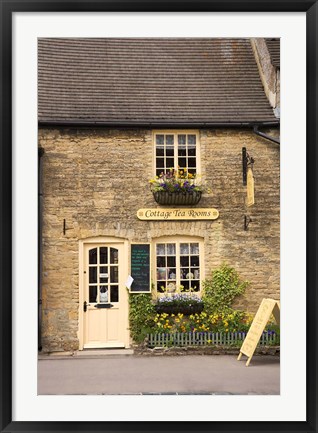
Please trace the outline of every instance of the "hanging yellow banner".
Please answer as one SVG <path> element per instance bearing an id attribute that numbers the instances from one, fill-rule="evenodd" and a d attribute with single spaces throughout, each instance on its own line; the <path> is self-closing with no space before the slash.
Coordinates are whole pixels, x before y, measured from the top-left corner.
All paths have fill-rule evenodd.
<path id="1" fill-rule="evenodd" d="M 251 206 L 254 205 L 254 179 L 253 172 L 251 167 L 248 167 L 247 172 L 247 206 Z"/>

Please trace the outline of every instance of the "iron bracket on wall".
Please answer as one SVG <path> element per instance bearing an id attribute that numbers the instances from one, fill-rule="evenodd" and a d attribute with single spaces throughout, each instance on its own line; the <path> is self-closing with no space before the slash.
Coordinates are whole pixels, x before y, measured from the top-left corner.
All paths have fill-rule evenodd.
<path id="1" fill-rule="evenodd" d="M 247 184 L 247 169 L 250 164 L 252 167 L 255 161 L 254 158 L 249 155 L 246 149 L 246 147 L 243 147 L 242 150 L 242 159 L 243 177 L 243 185 L 246 186 Z"/>
<path id="2" fill-rule="evenodd" d="M 252 222 L 252 220 L 249 216 L 245 215 L 244 216 L 244 230 L 247 231 L 248 229 L 248 225 L 249 227 L 250 222 Z"/>
<path id="3" fill-rule="evenodd" d="M 63 219 L 63 235 L 65 235 L 67 230 L 69 230 L 72 228 L 66 228 L 66 219 Z"/>

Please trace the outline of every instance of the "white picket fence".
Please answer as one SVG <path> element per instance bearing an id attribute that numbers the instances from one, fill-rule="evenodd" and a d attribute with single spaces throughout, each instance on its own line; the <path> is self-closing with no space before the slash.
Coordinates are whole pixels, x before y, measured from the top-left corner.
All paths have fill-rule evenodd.
<path id="1" fill-rule="evenodd" d="M 152 347 L 173 346 L 178 347 L 189 346 L 212 345 L 223 345 L 228 346 L 241 344 L 245 338 L 246 334 L 245 332 L 215 332 L 217 333 L 209 332 L 190 332 L 186 333 L 173 333 L 169 334 L 165 333 L 152 333 L 147 335 L 148 341 L 148 347 Z M 278 336 L 274 333 L 263 333 L 260 340 L 260 345 L 273 345 L 279 342 Z"/>

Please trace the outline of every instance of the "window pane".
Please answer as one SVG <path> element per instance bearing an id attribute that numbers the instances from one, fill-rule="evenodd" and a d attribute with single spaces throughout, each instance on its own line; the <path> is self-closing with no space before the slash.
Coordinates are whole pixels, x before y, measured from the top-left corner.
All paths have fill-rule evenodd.
<path id="1" fill-rule="evenodd" d="M 164 267 L 160 268 L 157 268 L 157 280 L 166 280 L 167 278 L 167 269 Z"/>
<path id="2" fill-rule="evenodd" d="M 168 147 L 170 148 L 166 148 L 166 156 L 169 157 L 174 157 L 174 150 L 173 146 L 172 148 Z"/>
<path id="3" fill-rule="evenodd" d="M 178 145 L 185 145 L 186 143 L 186 135 L 184 134 L 180 134 L 182 135 L 178 135 Z"/>
<path id="4" fill-rule="evenodd" d="M 108 267 L 106 266 L 101 266 L 100 269 L 100 274 L 103 274 L 108 273 Z"/>
<path id="5" fill-rule="evenodd" d="M 196 151 L 195 147 L 191 148 L 193 147 L 189 147 L 188 150 L 188 156 L 192 157 L 190 156 L 195 157 L 196 155 Z"/>
<path id="6" fill-rule="evenodd" d="M 185 169 L 187 166 L 186 162 L 186 158 L 178 158 L 178 164 L 180 168 L 181 169 Z"/>
<path id="7" fill-rule="evenodd" d="M 156 158 L 156 166 L 157 168 L 161 168 L 164 169 L 164 158 Z"/>
<path id="8" fill-rule="evenodd" d="M 198 280 L 200 277 L 200 273 L 199 269 L 193 268 L 191 268 L 191 272 L 193 275 L 193 279 Z"/>
<path id="9" fill-rule="evenodd" d="M 159 134 L 157 135 L 156 136 L 156 144 L 159 145 L 164 145 L 164 135 Z"/>
<path id="10" fill-rule="evenodd" d="M 188 137 L 188 142 L 189 146 L 191 144 L 196 144 L 196 135 L 189 134 Z"/>
<path id="11" fill-rule="evenodd" d="M 194 168 L 195 166 L 196 168 L 196 159 L 194 158 L 188 158 L 188 167 Z"/>
<path id="12" fill-rule="evenodd" d="M 111 286 L 110 290 L 111 292 L 110 302 L 119 302 L 119 287 L 117 286 Z"/>
<path id="13" fill-rule="evenodd" d="M 157 259 L 157 267 L 166 267 L 166 258 L 161 256 L 158 256 Z"/>
<path id="14" fill-rule="evenodd" d="M 182 279 L 186 279 L 186 276 L 189 272 L 189 268 L 181 268 L 180 271 L 180 278 Z"/>
<path id="15" fill-rule="evenodd" d="M 89 300 L 90 304 L 91 302 L 93 303 L 97 302 L 97 286 L 90 286 L 89 289 Z"/>
<path id="16" fill-rule="evenodd" d="M 174 136 L 172 135 L 166 135 L 166 145 L 173 145 L 174 143 Z"/>
<path id="17" fill-rule="evenodd" d="M 200 291 L 200 281 L 198 280 L 192 280 L 191 283 L 191 289 L 196 292 L 199 291 Z"/>
<path id="18" fill-rule="evenodd" d="M 90 250 L 89 251 L 89 264 L 97 264 L 97 248 L 95 248 Z"/>
<path id="19" fill-rule="evenodd" d="M 100 286 L 100 302 L 108 302 L 108 290 L 107 286 Z"/>
<path id="20" fill-rule="evenodd" d="M 100 277 L 100 283 L 104 283 L 102 284 L 108 283 L 108 277 Z"/>
<path id="21" fill-rule="evenodd" d="M 167 266 L 170 267 L 175 267 L 176 265 L 176 257 L 174 256 L 168 256 L 167 259 Z"/>
<path id="22" fill-rule="evenodd" d="M 106 247 L 101 247 L 100 250 L 100 263 L 103 264 L 107 264 L 108 262 L 108 248 Z"/>
<path id="23" fill-rule="evenodd" d="M 192 243 L 191 242 L 190 247 L 191 254 L 195 255 L 199 255 L 199 244 L 197 243 Z"/>
<path id="24" fill-rule="evenodd" d="M 156 172 L 156 176 L 160 176 L 163 172 L 163 169 L 159 168 L 161 169 L 157 169 Z"/>
<path id="25" fill-rule="evenodd" d="M 165 244 L 157 244 L 156 251 L 157 255 L 165 255 Z"/>
<path id="26" fill-rule="evenodd" d="M 189 267 L 189 257 L 187 256 L 181 256 L 180 259 L 180 263 L 181 267 Z"/>
<path id="27" fill-rule="evenodd" d="M 166 158 L 166 167 L 167 169 L 172 168 L 174 168 L 174 159 L 172 158 Z"/>
<path id="28" fill-rule="evenodd" d="M 188 168 L 188 173 L 195 175 L 196 173 L 196 169 L 190 168 Z"/>
<path id="29" fill-rule="evenodd" d="M 90 267 L 89 270 L 89 283 L 97 283 L 97 267 Z"/>
<path id="30" fill-rule="evenodd" d="M 113 264 L 117 264 L 118 262 L 118 250 L 114 248 L 110 248 L 110 263 Z"/>
<path id="31" fill-rule="evenodd" d="M 180 246 L 180 254 L 189 254 L 189 244 L 185 243 L 181 243 Z"/>
<path id="32" fill-rule="evenodd" d="M 183 280 L 181 280 L 181 286 L 183 286 L 183 290 L 181 291 L 189 291 L 190 285 L 189 286 L 189 281 Z"/>
<path id="33" fill-rule="evenodd" d="M 175 244 L 167 244 L 167 255 L 175 255 Z"/>
<path id="34" fill-rule="evenodd" d="M 181 156 L 185 157 L 186 155 L 186 150 L 184 147 L 183 149 L 179 148 L 178 150 L 178 154 L 179 158 Z"/>
<path id="35" fill-rule="evenodd" d="M 171 280 L 176 280 L 176 268 L 169 268 L 168 273 L 168 279 Z"/>
<path id="36" fill-rule="evenodd" d="M 158 148 L 157 146 L 156 151 L 156 156 L 164 156 L 164 150 L 163 146 L 162 148 Z"/>
<path id="37" fill-rule="evenodd" d="M 110 267 L 110 283 L 118 283 L 118 267 L 116 266 L 114 267 Z"/>
<path id="38" fill-rule="evenodd" d="M 190 262 L 191 264 L 191 266 L 199 266 L 199 256 L 191 256 Z"/>
<path id="39" fill-rule="evenodd" d="M 161 293 L 163 293 L 164 292 L 166 287 L 166 283 L 164 282 L 157 282 L 157 291 Z"/>

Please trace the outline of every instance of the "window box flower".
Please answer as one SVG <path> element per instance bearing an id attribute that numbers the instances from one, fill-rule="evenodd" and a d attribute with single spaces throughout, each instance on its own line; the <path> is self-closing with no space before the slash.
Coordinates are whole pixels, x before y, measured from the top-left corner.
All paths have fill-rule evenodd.
<path id="1" fill-rule="evenodd" d="M 151 189 L 156 202 L 161 205 L 194 205 L 198 204 L 204 191 L 210 192 L 209 188 L 205 188 L 198 180 L 198 176 L 180 169 L 178 170 L 171 169 L 170 171 L 163 173 L 155 178 L 150 180 Z"/>
<path id="2" fill-rule="evenodd" d="M 196 295 L 191 293 L 178 293 L 176 294 L 168 295 L 158 298 L 155 307 L 157 313 L 176 314 L 181 313 L 187 315 L 198 313 L 202 312 L 204 307 L 203 300 Z"/>

